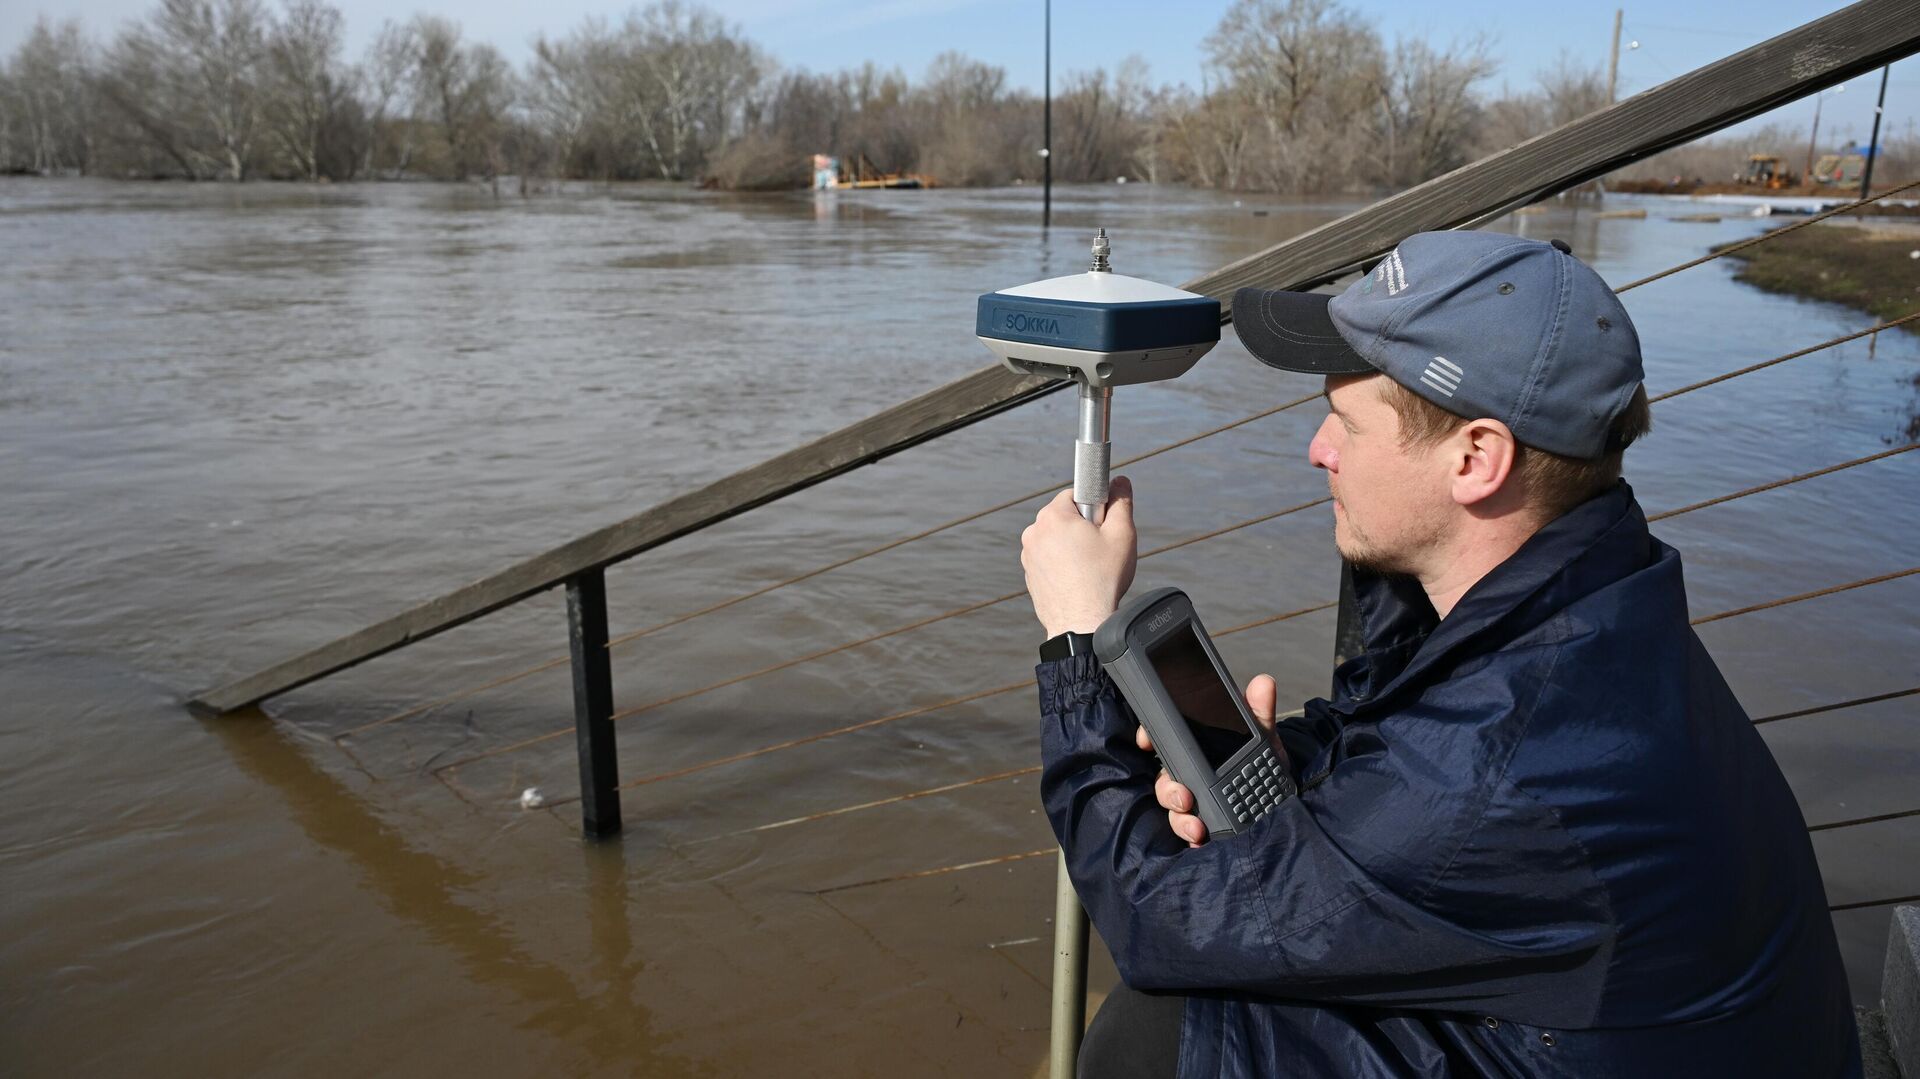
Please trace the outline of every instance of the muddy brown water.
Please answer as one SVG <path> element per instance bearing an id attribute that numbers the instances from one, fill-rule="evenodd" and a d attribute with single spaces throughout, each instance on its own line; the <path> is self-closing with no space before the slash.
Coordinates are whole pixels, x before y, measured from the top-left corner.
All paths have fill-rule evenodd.
<path id="1" fill-rule="evenodd" d="M 525 812 L 520 791 L 573 794 L 576 767 L 565 737 L 437 774 L 436 768 L 570 723 L 566 670 L 535 675 L 335 744 L 333 735 L 565 652 L 563 599 L 552 593 L 270 703 L 270 717 L 188 718 L 185 697 L 814 437 L 986 363 L 969 321 L 977 292 L 1080 268 L 1093 225 L 1111 229 L 1117 270 L 1176 283 L 1352 208 L 1140 186 L 1061 189 L 1046 235 L 1030 189 L 727 197 L 667 187 L 577 187 L 525 201 L 449 186 L 189 186 L 10 180 L 0 183 L 0 1068 L 10 1074 L 1032 1074 L 1045 1058 L 1052 868 L 1048 833 L 1027 774 L 771 829 L 762 826 L 1031 766 L 1036 756 L 1032 691 L 1020 689 L 628 789 L 621 841 L 583 845 L 571 807 Z M 1057 395 L 611 569 L 613 632 L 639 629 L 1066 477 L 1072 400 Z M 641 779 L 1029 678 L 1036 624 L 1016 601 L 645 711 L 618 724 L 622 779 Z M 1895 446 L 1915 411 L 1920 337 L 1889 333 L 1656 405 L 1656 435 L 1629 456 L 1629 476 L 1654 512 Z M 615 652 L 616 704 L 640 706 L 1018 588 L 1023 506 L 647 637 Z M 1696 616 L 1920 565 L 1920 452 L 1678 517 L 1655 528 L 1683 551 Z M 1703 625 L 1702 636 L 1756 716 L 1920 685 L 1920 576 Z M 1718 262 L 1628 294 L 1656 392 L 1869 325 L 1863 314 L 1746 289 Z M 1158 546 L 1319 496 L 1325 486 L 1303 457 L 1319 413 L 1309 405 L 1134 466 L 1143 546 Z M 1907 698 L 1763 726 L 1812 823 L 1898 812 L 1920 805 L 1920 707 Z M 1143 562 L 1141 582 L 1182 584 L 1218 628 L 1332 599 L 1337 571 L 1325 512 L 1307 510 Z M 1134 454 L 1318 388 L 1254 366 L 1230 336 L 1190 378 L 1117 396 L 1115 455 Z M 1765 222 L 1673 223 L 1655 199 L 1646 221 L 1553 210 L 1495 226 L 1568 240 L 1611 281 L 1626 281 L 1761 229 Z M 1920 893 L 1920 817 L 1817 834 L 1831 902 Z M 1296 701 L 1324 690 L 1332 645 L 1330 610 L 1227 637 L 1221 647 L 1241 678 L 1270 670 Z M 1888 909 L 1836 914 L 1858 1000 L 1876 995 Z"/>

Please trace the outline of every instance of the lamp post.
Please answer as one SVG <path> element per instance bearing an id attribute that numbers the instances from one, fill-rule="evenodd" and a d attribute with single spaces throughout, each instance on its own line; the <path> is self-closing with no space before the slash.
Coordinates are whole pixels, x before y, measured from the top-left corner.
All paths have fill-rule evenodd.
<path id="1" fill-rule="evenodd" d="M 1043 229 L 1050 227 L 1051 205 L 1051 89 L 1050 70 L 1051 48 L 1050 20 L 1051 0 L 1046 0 L 1044 7 L 1044 83 L 1043 116 L 1043 146 L 1040 152 L 1043 162 Z"/>

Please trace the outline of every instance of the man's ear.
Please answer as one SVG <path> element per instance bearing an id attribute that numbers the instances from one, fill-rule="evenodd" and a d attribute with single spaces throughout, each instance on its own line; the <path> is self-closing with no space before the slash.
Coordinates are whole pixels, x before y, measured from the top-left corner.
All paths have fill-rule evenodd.
<path id="1" fill-rule="evenodd" d="M 1471 421 L 1456 430 L 1446 443 L 1452 498 L 1458 505 L 1477 506 L 1507 489 L 1517 457 L 1517 443 L 1508 427 L 1498 419 L 1480 418 Z"/>

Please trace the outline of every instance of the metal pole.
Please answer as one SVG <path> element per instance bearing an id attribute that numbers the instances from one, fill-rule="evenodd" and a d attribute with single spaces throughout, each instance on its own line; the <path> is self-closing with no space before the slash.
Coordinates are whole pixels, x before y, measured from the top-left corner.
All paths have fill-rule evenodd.
<path id="1" fill-rule="evenodd" d="M 1088 920 L 1067 872 L 1065 856 L 1061 851 L 1057 867 L 1050 1065 L 1050 1079 L 1073 1079 L 1085 1025 L 1087 957 L 1089 934 Z M 1097 525 L 1103 520 L 1108 491 L 1112 387 L 1093 387 L 1081 382 L 1079 389 L 1079 430 L 1075 445 L 1075 502 L 1083 518 Z"/>
<path id="2" fill-rule="evenodd" d="M 1087 956 L 1089 940 L 1088 919 L 1068 875 L 1065 854 L 1061 850 L 1057 864 L 1052 1011 L 1050 1035 L 1050 1079 L 1075 1079 L 1078 1052 L 1085 1029 Z M 1109 493 L 1112 386 L 1095 387 L 1079 381 L 1079 418 L 1074 457 L 1074 499 L 1083 518 L 1096 525 L 1102 523 Z M 1090 272 L 1111 272 L 1110 243 L 1102 227 L 1093 242 Z"/>
<path id="3" fill-rule="evenodd" d="M 1051 82 L 1050 76 L 1051 38 L 1050 0 L 1045 0 L 1044 59 L 1043 147 L 1041 153 L 1043 160 L 1043 228 L 1050 228 L 1051 206 Z"/>
<path id="4" fill-rule="evenodd" d="M 1868 197 L 1870 184 L 1878 148 L 1878 138 L 1884 107 L 1884 100 L 1890 72 L 1890 64 L 1883 68 L 1883 76 L 1875 109 L 1868 157 L 1864 165 L 1859 198 L 1864 199 Z"/>
<path id="5" fill-rule="evenodd" d="M 568 578 L 566 586 L 583 830 L 589 838 L 617 835 L 622 827 L 617 781 L 617 768 L 612 720 L 613 704 L 604 577 L 602 569 L 592 569 Z"/>
<path id="6" fill-rule="evenodd" d="M 1055 917 L 1055 941 L 1049 1079 L 1075 1079 L 1078 1052 L 1085 1029 L 1087 952 L 1089 944 L 1088 920 L 1068 875 L 1064 851 L 1058 856 Z"/>
<path id="7" fill-rule="evenodd" d="M 1805 167 L 1801 183 L 1810 185 L 1814 183 L 1814 160 L 1816 149 L 1818 129 L 1825 91 L 1815 92 L 1816 112 L 1813 121 Z"/>

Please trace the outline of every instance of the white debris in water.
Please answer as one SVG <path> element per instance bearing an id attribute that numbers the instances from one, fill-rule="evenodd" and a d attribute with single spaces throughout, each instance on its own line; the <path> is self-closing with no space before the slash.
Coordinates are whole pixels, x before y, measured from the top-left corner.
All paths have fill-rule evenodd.
<path id="1" fill-rule="evenodd" d="M 523 809 L 537 809 L 545 805 L 546 800 L 541 790 L 537 787 L 529 787 L 522 792 L 519 799 L 519 803 Z"/>

